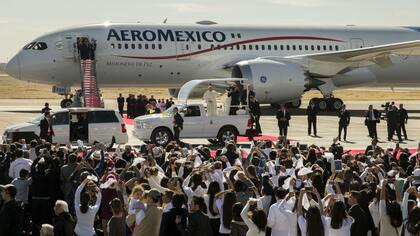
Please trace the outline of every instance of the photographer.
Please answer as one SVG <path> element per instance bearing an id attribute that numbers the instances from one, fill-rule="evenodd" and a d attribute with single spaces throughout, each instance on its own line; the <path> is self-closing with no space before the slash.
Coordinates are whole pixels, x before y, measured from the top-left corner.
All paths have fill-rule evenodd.
<path id="1" fill-rule="evenodd" d="M 77 189 L 75 194 L 75 198 L 74 202 L 77 219 L 77 223 L 74 231 L 76 235 L 81 236 L 91 236 L 96 235 L 94 225 L 95 217 L 99 209 L 101 201 L 101 192 L 100 190 L 93 181 L 96 177 L 89 175 L 82 182 Z M 90 200 L 96 198 L 96 202 L 92 207 L 90 204 Z"/>

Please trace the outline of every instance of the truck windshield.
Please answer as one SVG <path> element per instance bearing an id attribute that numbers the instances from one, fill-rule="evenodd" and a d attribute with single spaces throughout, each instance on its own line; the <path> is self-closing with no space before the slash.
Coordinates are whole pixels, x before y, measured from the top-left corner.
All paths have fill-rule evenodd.
<path id="1" fill-rule="evenodd" d="M 44 114 L 41 114 L 37 116 L 30 121 L 30 123 L 35 124 L 39 124 L 42 119 L 44 118 Z"/>

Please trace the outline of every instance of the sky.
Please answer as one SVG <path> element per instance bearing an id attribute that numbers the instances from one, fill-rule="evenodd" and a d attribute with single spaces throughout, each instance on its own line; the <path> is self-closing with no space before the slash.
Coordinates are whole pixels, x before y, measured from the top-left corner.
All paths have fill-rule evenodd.
<path id="1" fill-rule="evenodd" d="M 67 27 L 93 23 L 114 22 L 130 22 L 161 23 L 166 17 L 169 23 L 192 23 L 202 20 L 212 20 L 222 24 L 237 24 L 302 25 L 346 25 L 350 24 L 376 26 L 420 26 L 420 0 L 353 0 L 349 1 L 339 0 L 208 0 L 109 0 L 74 0 L 70 1 L 58 0 L 40 0 L 36 1 L 10 0 L 0 0 L 1 11 L 0 16 L 0 62 L 6 62 L 26 44 L 35 38 L 47 32 Z"/>

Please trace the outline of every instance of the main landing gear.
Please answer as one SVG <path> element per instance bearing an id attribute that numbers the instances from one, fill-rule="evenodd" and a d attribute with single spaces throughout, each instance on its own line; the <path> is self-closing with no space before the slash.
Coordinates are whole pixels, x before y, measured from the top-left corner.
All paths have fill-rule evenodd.
<path id="1" fill-rule="evenodd" d="M 319 110 L 324 111 L 336 111 L 340 110 L 343 104 L 343 102 L 341 99 L 332 97 L 328 97 L 324 98 L 313 98 L 309 101 L 315 104 L 315 106 L 319 108 Z"/>

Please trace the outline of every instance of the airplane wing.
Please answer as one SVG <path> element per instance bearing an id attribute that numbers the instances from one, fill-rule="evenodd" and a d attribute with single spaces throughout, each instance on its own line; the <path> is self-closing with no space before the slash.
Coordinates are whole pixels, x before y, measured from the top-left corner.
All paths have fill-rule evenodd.
<path id="1" fill-rule="evenodd" d="M 304 66 L 310 74 L 327 77 L 346 72 L 354 68 L 358 68 L 376 64 L 382 67 L 390 66 L 392 62 L 388 56 L 392 55 L 411 56 L 416 55 L 420 55 L 420 40 L 414 40 L 416 41 L 411 41 L 395 43 L 377 46 L 331 52 L 303 55 L 291 56 L 286 58 L 297 62 Z M 271 57 L 263 57 L 269 59 Z"/>

